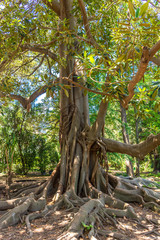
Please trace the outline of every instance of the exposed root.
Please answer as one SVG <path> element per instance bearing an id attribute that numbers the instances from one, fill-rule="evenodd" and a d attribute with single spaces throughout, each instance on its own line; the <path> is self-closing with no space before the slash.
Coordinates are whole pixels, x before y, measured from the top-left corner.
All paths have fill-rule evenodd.
<path id="1" fill-rule="evenodd" d="M 4 200 L 0 201 L 0 210 L 4 210 L 11 209 L 21 204 L 26 200 L 29 198 L 27 197 L 21 197 L 23 198 L 18 198 L 9 200 L 5 200 L 4 202 Z"/>
<path id="2" fill-rule="evenodd" d="M 88 234 L 89 239 L 96 238 L 96 236 L 94 236 L 96 231 L 94 226 L 97 218 L 99 222 L 101 222 L 99 217 L 103 217 L 101 218 L 106 221 L 106 217 L 111 223 L 111 224 L 117 227 L 117 223 L 115 219 L 112 217 L 127 217 L 132 219 L 136 219 L 138 218 L 133 209 L 131 206 L 123 204 L 123 207 L 127 208 L 125 209 L 114 209 L 106 208 L 105 205 L 106 200 L 108 200 L 108 195 L 105 200 L 105 193 L 100 195 L 102 196 L 98 199 L 92 199 L 80 207 L 79 211 L 76 214 L 68 229 L 67 233 L 64 233 L 58 240 L 64 239 L 69 240 L 73 238 L 73 233 L 77 233 L 77 235 L 74 235 L 74 238 L 84 235 L 83 234 L 86 225 L 87 228 L 91 228 Z M 116 200 L 115 198 L 115 203 L 116 207 L 118 206 Z M 122 202 L 120 202 L 120 208 L 122 208 Z"/>
<path id="3" fill-rule="evenodd" d="M 83 224 L 87 224 L 87 221 L 89 221 L 89 213 L 90 215 L 93 210 L 93 209 L 98 208 L 105 205 L 104 200 L 103 198 L 100 199 L 92 199 L 83 205 L 82 205 L 72 221 L 67 233 L 62 235 L 58 240 L 64 239 L 68 240 L 72 239 L 73 235 L 73 233 L 77 233 L 77 235 L 74 235 L 75 239 L 79 236 L 82 236 L 83 230 L 84 229 Z M 94 222 L 95 221 L 93 216 L 92 214 L 91 221 L 92 222 Z M 93 231 L 94 230 L 92 230 L 91 235 Z M 66 239 L 66 234 L 67 236 L 67 238 Z"/>
<path id="4" fill-rule="evenodd" d="M 127 238 L 123 235 L 119 233 L 114 233 L 111 231 L 99 230 L 98 228 L 97 232 L 98 234 L 104 236 L 108 237 L 112 237 L 114 239 L 124 240 L 128 240 L 128 238 Z"/>
<path id="5" fill-rule="evenodd" d="M 64 234 L 57 239 L 59 240 L 66 239 L 64 240 L 77 239 L 85 233 L 89 239 L 98 239 L 100 235 L 111 237 L 118 239 L 126 239 L 121 233 L 114 233 L 97 229 L 97 222 L 103 228 L 103 223 L 106 222 L 112 225 L 118 229 L 122 228 L 117 220 L 118 217 L 124 217 L 134 219 L 140 223 L 139 219 L 134 210 L 127 202 L 137 202 L 141 204 L 146 208 L 149 208 L 160 213 L 160 192 L 154 192 L 153 189 L 143 187 L 131 184 L 130 180 L 121 178 L 113 177 L 109 176 L 110 190 L 113 189 L 112 195 L 108 195 L 97 189 L 89 182 L 88 184 L 90 192 L 88 197 L 82 198 L 76 194 L 73 189 L 67 190 L 64 194 L 60 194 L 58 199 L 56 202 L 52 202 L 46 205 L 46 200 L 49 189 L 53 188 L 53 176 L 51 178 L 40 186 L 36 187 L 36 194 L 30 194 L 29 197 L 18 198 L 5 201 L 0 201 L 0 210 L 11 209 L 0 218 L 0 229 L 18 223 L 26 213 L 28 214 L 25 219 L 28 231 L 31 237 L 33 234 L 30 223 L 34 219 L 46 216 L 57 209 L 67 209 L 77 211 L 77 208 L 79 208 L 68 228 L 67 232 L 63 233 Z M 98 185 L 101 189 L 101 184 Z M 29 190 L 28 185 L 26 190 Z"/>
<path id="6" fill-rule="evenodd" d="M 156 212 L 159 213 L 160 213 L 160 205 L 157 204 L 153 202 L 147 202 L 149 203 L 145 203 L 144 206 L 146 208 L 151 209 L 151 210 Z"/>
<path id="7" fill-rule="evenodd" d="M 19 222 L 23 214 L 25 214 L 29 208 L 34 198 L 33 197 L 33 193 L 28 199 L 19 206 L 15 207 L 14 209 L 10 210 L 0 218 L 0 229 L 13 225 Z"/>
<path id="8" fill-rule="evenodd" d="M 116 182 L 113 194 L 114 197 L 126 202 L 137 202 L 143 205 L 144 207 L 152 209 L 153 211 L 160 212 L 160 194 L 159 192 L 155 192 L 153 189 L 143 188 L 145 187 L 140 187 L 140 184 L 144 183 L 149 184 L 151 184 L 151 181 L 145 181 L 145 179 L 138 178 L 138 181 L 134 181 L 134 185 L 130 184 L 132 183 L 130 182 L 134 180 L 130 180 L 123 178 L 117 178 Z M 156 185 L 154 182 L 152 183 L 155 185 Z"/>

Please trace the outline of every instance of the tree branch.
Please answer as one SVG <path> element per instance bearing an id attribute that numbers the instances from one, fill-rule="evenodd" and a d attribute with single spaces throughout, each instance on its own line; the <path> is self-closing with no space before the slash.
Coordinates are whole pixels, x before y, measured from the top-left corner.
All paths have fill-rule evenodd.
<path id="1" fill-rule="evenodd" d="M 145 158 L 144 157 L 158 146 L 160 145 L 160 133 L 156 135 L 151 134 L 146 140 L 138 144 L 133 145 L 119 142 L 114 140 L 102 138 L 102 140 L 106 145 L 108 152 L 114 152 L 118 153 L 127 154 L 133 157 L 138 157 L 141 159 Z"/>
<path id="2" fill-rule="evenodd" d="M 86 9 L 85 11 L 85 6 L 83 0 L 78 0 L 81 11 L 83 17 L 83 21 L 87 36 L 90 40 L 92 42 L 94 42 L 94 40 L 89 27 L 89 22 L 87 16 Z"/>
<path id="3" fill-rule="evenodd" d="M 155 64 L 159 66 L 160 66 L 160 57 L 156 58 L 157 57 L 152 57 L 151 61 Z"/>
<path id="4" fill-rule="evenodd" d="M 92 45 L 98 49 L 103 53 L 104 51 L 104 49 L 97 43 L 92 35 L 91 31 L 90 30 L 89 23 L 87 15 L 85 8 L 85 6 L 83 0 L 78 0 L 81 11 L 83 17 L 83 21 L 87 36 L 89 40 L 91 45 Z M 106 55 L 104 56 L 103 54 L 103 56 L 106 60 L 111 61 L 111 59 L 107 56 Z M 108 64 L 109 66 L 109 63 Z"/>
<path id="5" fill-rule="evenodd" d="M 44 93 L 46 92 L 47 88 L 50 88 L 57 84 L 58 80 L 58 79 L 54 81 L 54 84 L 53 82 L 50 86 L 46 85 L 43 85 L 45 86 L 41 87 L 35 91 L 35 92 L 31 94 L 29 98 L 25 98 L 20 95 L 13 94 L 9 94 L 2 92 L 0 92 L 0 98 L 4 98 L 7 97 L 11 99 L 18 100 L 27 111 L 29 111 L 31 107 L 31 102 L 32 102 L 38 97 Z"/>
<path id="6" fill-rule="evenodd" d="M 34 74 L 34 71 L 35 73 L 37 69 L 42 65 L 46 55 L 43 55 L 40 62 L 39 63 L 34 69 L 28 76 L 30 76 Z"/>
<path id="7" fill-rule="evenodd" d="M 151 60 L 156 52 L 160 49 L 160 41 L 158 41 L 150 50 L 146 47 L 143 47 L 142 57 L 141 58 L 140 64 L 138 70 L 136 74 L 132 79 L 128 85 L 128 89 L 129 95 L 125 97 L 122 101 L 122 106 L 125 108 L 129 107 L 128 106 L 129 101 L 131 100 L 134 95 L 134 89 L 136 85 L 142 78 L 143 77 L 148 65 L 149 61 L 151 61 Z"/>
<path id="8" fill-rule="evenodd" d="M 151 60 L 154 55 L 160 50 L 160 40 L 150 49 L 149 53 L 150 59 L 148 60 Z"/>
<path id="9" fill-rule="evenodd" d="M 102 92 L 95 90 L 91 90 L 93 89 L 88 88 L 83 85 L 79 83 L 74 81 L 68 77 L 64 77 L 63 79 L 66 80 L 76 86 L 89 92 L 95 93 L 103 96 L 111 96 L 111 94 L 105 93 L 107 92 Z M 115 95 L 112 95 L 115 99 L 117 99 L 119 98 Z"/>
<path id="10" fill-rule="evenodd" d="M 22 50 L 26 50 L 31 51 L 42 53 L 49 56 L 52 60 L 57 61 L 58 61 L 57 55 L 53 53 L 48 49 L 40 47 L 38 46 L 40 45 L 34 45 L 32 46 L 28 44 L 25 44 L 21 46 Z"/>
<path id="11" fill-rule="evenodd" d="M 60 16 L 60 5 L 58 1 L 54 0 L 50 1 L 46 0 L 42 0 L 45 5 L 46 5 L 52 10 L 59 16 Z"/>
<path id="12" fill-rule="evenodd" d="M 89 137 L 90 138 L 99 138 L 101 134 L 104 127 L 105 122 L 105 118 L 108 106 L 108 101 L 107 101 L 104 99 L 103 99 L 100 104 L 99 110 L 98 112 L 96 121 L 94 122 L 92 126 L 89 135 L 88 133 Z"/>

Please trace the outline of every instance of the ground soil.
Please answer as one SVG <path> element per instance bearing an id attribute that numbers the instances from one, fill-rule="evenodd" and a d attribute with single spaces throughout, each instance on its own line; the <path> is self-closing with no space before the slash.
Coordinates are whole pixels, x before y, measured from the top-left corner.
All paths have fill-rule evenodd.
<path id="1" fill-rule="evenodd" d="M 75 213 L 66 211 L 62 209 L 61 211 L 57 211 L 43 218 L 37 219 L 31 222 L 31 228 L 33 232 L 33 236 L 32 239 L 27 231 L 26 224 L 22 222 L 15 226 L 9 227 L 0 231 L 0 240 L 28 240 L 26 239 L 43 240 L 45 239 L 50 240 L 56 240 L 67 228 L 67 226 L 71 221 Z M 133 220 L 130 220 L 126 218 L 119 218 L 115 219 L 119 222 L 119 229 L 113 226 L 108 222 L 103 222 L 103 226 L 97 225 L 97 229 L 103 229 L 109 231 L 120 233 L 126 236 L 126 239 L 131 240 L 150 240 L 154 239 L 156 240 L 160 240 L 160 224 L 159 226 L 152 223 L 155 219 L 160 220 L 160 214 L 155 213 L 150 210 L 143 208 L 137 204 L 130 204 L 134 207 L 136 214 L 143 219 L 140 224 Z M 111 237 L 105 237 L 98 235 L 97 239 L 102 240 L 109 239 L 107 240 L 116 239 Z M 80 240 L 88 238 L 84 236 L 85 237 Z M 146 216 L 147 218 L 149 220 L 146 220 Z"/>

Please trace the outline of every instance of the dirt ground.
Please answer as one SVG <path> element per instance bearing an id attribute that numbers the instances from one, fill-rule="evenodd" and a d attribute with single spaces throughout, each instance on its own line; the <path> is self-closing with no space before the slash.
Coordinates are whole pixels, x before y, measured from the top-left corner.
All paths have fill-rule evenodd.
<path id="1" fill-rule="evenodd" d="M 73 217 L 73 213 L 68 213 L 64 211 L 56 211 L 55 213 L 45 217 L 46 218 L 38 219 L 32 221 L 31 228 L 33 232 L 33 237 L 30 237 L 28 232 L 24 223 L 19 223 L 18 225 L 14 226 L 1 230 L 0 235 L 0 240 L 29 240 L 27 239 L 42 240 L 46 239 L 49 240 L 55 240 L 65 231 L 67 226 Z M 160 215 L 153 212 L 149 210 L 143 209 L 137 205 L 132 205 L 139 216 L 145 219 L 140 222 L 144 225 L 139 224 L 135 221 L 124 218 L 117 219 L 119 223 L 119 228 L 118 230 L 111 225 L 106 223 L 102 226 L 98 226 L 98 228 L 119 233 L 125 235 L 128 240 L 149 240 L 153 239 L 157 240 L 160 239 L 160 226 L 152 224 L 152 222 L 145 220 L 146 217 L 150 220 L 160 219 Z M 105 237 L 98 235 L 97 239 L 102 240 L 109 239 L 107 240 L 116 239 L 111 237 Z M 88 239 L 84 237 L 80 239 Z"/>
<path id="2" fill-rule="evenodd" d="M 73 218 L 75 213 L 63 210 L 61 211 L 57 211 L 43 218 L 33 220 L 31 224 L 31 228 L 33 232 L 33 236 L 31 238 L 28 232 L 25 224 L 23 221 L 17 225 L 0 230 L 0 240 L 27 240 L 31 239 L 36 240 L 57 240 L 60 235 L 66 230 L 68 225 Z M 119 228 L 114 227 L 107 219 L 103 221 L 103 225 L 96 225 L 97 229 L 102 229 L 106 231 L 110 231 L 114 233 L 120 233 L 124 235 L 129 240 L 150 240 L 154 239 L 156 240 L 160 240 L 160 214 L 155 213 L 150 210 L 143 208 L 137 204 L 130 204 L 134 207 L 136 214 L 142 219 L 139 223 L 134 220 L 132 220 L 125 218 L 117 218 L 115 217 L 119 224 Z M 117 239 L 110 236 L 108 237 L 101 236 L 97 231 L 97 239 L 102 240 L 106 240 Z M 154 220 L 159 220 L 159 225 L 153 224 Z M 85 237 L 80 239 L 82 240 L 88 239 L 84 236 Z M 65 236 L 64 239 L 65 240 Z"/>

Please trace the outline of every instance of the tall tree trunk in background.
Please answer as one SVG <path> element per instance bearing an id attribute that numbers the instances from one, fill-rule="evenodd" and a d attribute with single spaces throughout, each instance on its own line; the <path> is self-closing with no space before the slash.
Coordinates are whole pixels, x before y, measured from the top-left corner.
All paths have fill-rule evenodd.
<path id="1" fill-rule="evenodd" d="M 121 113 L 122 129 L 123 139 L 124 143 L 130 144 L 129 143 L 129 136 L 126 128 L 127 122 L 126 109 L 124 108 L 123 107 L 121 103 L 120 104 Z M 133 165 L 130 159 L 126 160 L 126 171 L 127 175 L 132 176 L 130 177 L 134 177 L 133 166 Z"/>
<path id="2" fill-rule="evenodd" d="M 154 168 L 154 172 L 156 172 L 160 171 L 160 155 L 157 147 L 153 152 L 154 157 L 153 168 Z"/>
<path id="3" fill-rule="evenodd" d="M 139 124 L 140 118 L 138 117 L 136 117 L 136 108 L 134 108 L 135 116 L 135 130 L 136 140 L 136 144 L 140 143 L 139 142 Z M 140 168 L 139 170 L 140 164 L 139 166 L 140 162 L 140 160 L 137 156 L 136 161 L 136 171 L 135 175 L 138 176 L 140 176 Z"/>

